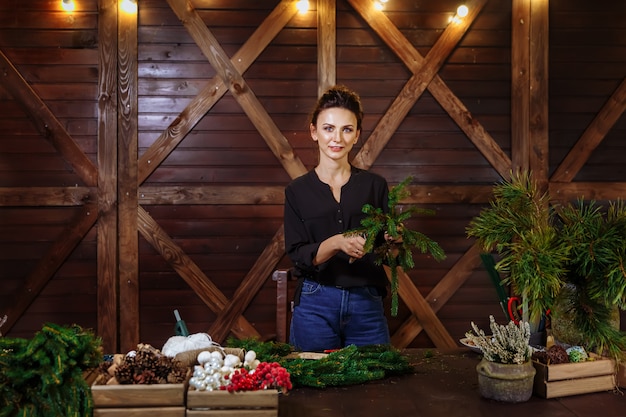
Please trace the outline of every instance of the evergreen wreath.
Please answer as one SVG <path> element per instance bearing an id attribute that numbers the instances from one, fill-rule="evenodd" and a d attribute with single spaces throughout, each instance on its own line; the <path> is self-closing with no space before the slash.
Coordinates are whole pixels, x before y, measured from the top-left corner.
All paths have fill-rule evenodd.
<path id="1" fill-rule="evenodd" d="M 256 353 L 258 359 L 267 362 L 277 362 L 289 372 L 291 381 L 294 387 L 301 386 L 320 388 L 357 384 L 385 378 L 394 375 L 408 374 L 414 371 L 413 367 L 402 353 L 389 345 L 379 345 L 359 346 L 351 345 L 339 350 L 332 352 L 320 359 L 315 360 L 292 357 L 287 355 L 292 352 L 292 347 L 286 343 L 276 342 L 262 342 L 256 339 L 228 339 L 227 346 L 241 348 L 247 351 L 252 350 Z"/>
<path id="2" fill-rule="evenodd" d="M 83 371 L 96 367 L 102 359 L 100 339 L 76 325 L 65 327 L 53 324 L 47 324 L 31 339 L 0 337 L 0 417 L 44 417 L 53 416 L 76 417 L 89 417 L 92 412 L 92 399 L 90 389 L 83 377 Z"/>
<path id="3" fill-rule="evenodd" d="M 392 297 L 391 314 L 394 317 L 398 315 L 398 266 L 405 272 L 415 267 L 412 250 L 416 249 L 423 253 L 430 253 L 433 258 L 438 261 L 444 260 L 446 256 L 440 245 L 421 232 L 407 228 L 406 222 L 415 214 L 434 214 L 434 211 L 413 206 L 401 209 L 399 205 L 401 200 L 411 195 L 406 186 L 414 179 L 410 176 L 390 189 L 388 197 L 388 213 L 381 208 L 375 208 L 369 204 L 365 204 L 362 208 L 362 212 L 368 215 L 361 222 L 362 228 L 355 229 L 345 232 L 345 236 L 362 235 L 366 240 L 363 251 L 366 253 L 372 252 L 377 255 L 375 261 L 377 265 L 385 264 L 389 266 L 391 273 L 391 293 Z M 386 232 L 392 240 L 380 239 L 380 234 Z"/>

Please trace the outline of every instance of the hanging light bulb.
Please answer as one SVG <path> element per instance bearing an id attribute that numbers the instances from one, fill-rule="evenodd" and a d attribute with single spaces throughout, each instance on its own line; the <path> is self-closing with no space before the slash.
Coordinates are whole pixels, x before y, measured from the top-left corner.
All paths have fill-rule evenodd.
<path id="1" fill-rule="evenodd" d="M 73 0 L 62 0 L 61 5 L 62 9 L 68 12 L 74 11 L 75 9 L 75 4 Z"/>
<path id="2" fill-rule="evenodd" d="M 309 9 L 309 2 L 306 0 L 299 0 L 296 4 L 296 6 L 299 12 L 302 13 L 306 13 Z"/>
<path id="3" fill-rule="evenodd" d="M 466 17 L 469 11 L 467 6 L 465 5 L 460 5 L 457 9 L 457 13 L 458 17 L 462 18 Z"/>
<path id="4" fill-rule="evenodd" d="M 137 13 L 137 0 L 122 0 L 121 7 L 122 10 L 127 13 L 131 13 L 132 14 Z"/>

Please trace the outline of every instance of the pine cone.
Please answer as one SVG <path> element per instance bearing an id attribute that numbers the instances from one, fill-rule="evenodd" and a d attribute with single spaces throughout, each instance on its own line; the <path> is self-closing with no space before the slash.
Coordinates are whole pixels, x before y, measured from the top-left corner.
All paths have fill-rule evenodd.
<path id="1" fill-rule="evenodd" d="M 553 345 L 548 349 L 547 354 L 549 361 L 549 363 L 553 364 L 568 363 L 569 361 L 569 356 L 564 347 L 558 345 Z"/>
<path id="2" fill-rule="evenodd" d="M 134 384 L 134 361 L 130 360 L 124 360 L 117 368 L 115 371 L 115 377 L 120 384 Z M 132 359 L 131 357 L 126 359 Z"/>

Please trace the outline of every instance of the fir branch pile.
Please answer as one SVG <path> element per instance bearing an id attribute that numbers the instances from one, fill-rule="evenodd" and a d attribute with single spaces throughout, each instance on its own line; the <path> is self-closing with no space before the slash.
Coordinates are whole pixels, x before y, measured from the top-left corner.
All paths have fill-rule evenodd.
<path id="1" fill-rule="evenodd" d="M 382 379 L 394 375 L 400 375 L 413 372 L 413 368 L 409 363 L 407 358 L 398 350 L 388 345 L 372 345 L 359 347 L 352 345 L 330 353 L 321 359 L 314 360 L 292 357 L 288 355 L 293 350 L 289 344 L 275 342 L 261 342 L 255 339 L 245 339 L 241 340 L 229 339 L 227 345 L 255 351 L 259 360 L 269 362 L 277 362 L 289 372 L 291 381 L 294 387 L 303 386 L 322 388 L 333 386 L 342 386 Z"/>
<path id="2" fill-rule="evenodd" d="M 45 417 L 52 416 L 75 417 L 89 417 L 92 411 L 92 399 L 90 389 L 83 377 L 83 372 L 88 369 L 95 368 L 102 359 L 101 342 L 91 333 L 76 325 L 67 327 L 53 324 L 47 324 L 31 339 L 0 337 L 0 417 Z"/>
<path id="3" fill-rule="evenodd" d="M 421 232 L 408 228 L 406 222 L 415 214 L 434 214 L 433 211 L 414 206 L 400 207 L 400 202 L 411 194 L 406 188 L 413 178 L 409 176 L 395 186 L 391 188 L 388 197 L 388 211 L 386 212 L 381 208 L 376 208 L 369 204 L 363 205 L 362 212 L 368 215 L 361 221 L 362 228 L 351 230 L 345 233 L 346 236 L 360 235 L 365 236 L 364 253 L 372 252 L 377 256 L 375 261 L 377 265 L 385 264 L 389 266 L 391 273 L 391 293 L 392 297 L 391 312 L 392 316 L 397 316 L 398 308 L 398 266 L 405 272 L 415 268 L 412 251 L 416 249 L 423 253 L 429 253 L 437 261 L 443 260 L 446 256 L 440 245 Z M 387 233 L 389 240 L 381 239 L 381 234 Z"/>

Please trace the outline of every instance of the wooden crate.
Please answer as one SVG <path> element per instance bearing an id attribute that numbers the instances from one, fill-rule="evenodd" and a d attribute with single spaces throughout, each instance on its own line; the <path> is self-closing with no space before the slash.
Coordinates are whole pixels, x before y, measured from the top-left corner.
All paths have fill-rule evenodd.
<path id="1" fill-rule="evenodd" d="M 125 385 L 92 385 L 91 390 L 94 404 L 93 417 L 185 417 L 185 402 L 186 384 Z"/>
<path id="2" fill-rule="evenodd" d="M 626 388 L 626 362 L 620 362 L 618 367 L 617 380 L 617 385 L 621 388 Z"/>
<path id="3" fill-rule="evenodd" d="M 276 417 L 278 414 L 278 390 L 264 390 L 235 392 L 231 393 L 227 391 L 198 391 L 190 387 L 187 396 L 187 416 L 192 417 Z"/>
<path id="4" fill-rule="evenodd" d="M 616 368 L 614 360 L 593 355 L 595 360 L 576 363 L 570 363 L 551 365 L 546 365 L 536 361 L 532 361 L 536 371 L 534 383 L 534 394 L 544 398 L 551 398 L 575 395 L 587 393 L 611 390 L 616 387 Z"/>

